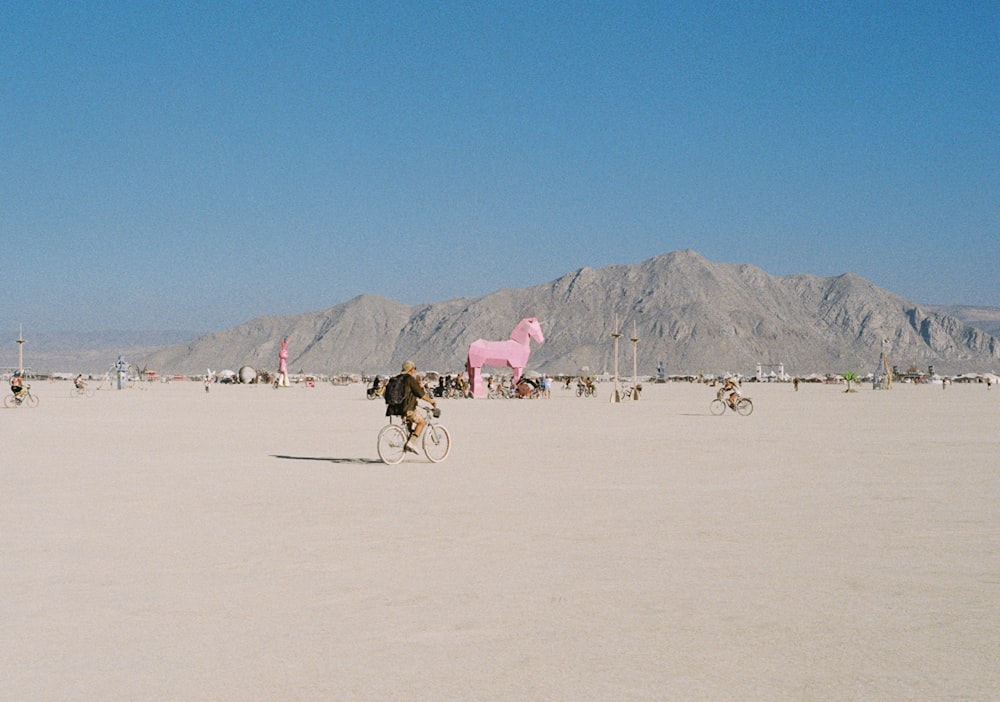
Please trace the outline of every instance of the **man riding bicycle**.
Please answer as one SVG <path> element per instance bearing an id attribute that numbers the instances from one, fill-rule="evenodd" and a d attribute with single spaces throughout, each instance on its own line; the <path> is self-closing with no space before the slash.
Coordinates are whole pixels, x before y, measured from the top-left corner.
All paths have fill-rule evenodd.
<path id="1" fill-rule="evenodd" d="M 386 416 L 403 416 L 405 421 L 412 427 L 412 433 L 403 449 L 408 452 L 418 453 L 418 440 L 424 429 L 426 421 L 422 413 L 417 410 L 419 399 L 436 408 L 436 403 L 426 392 L 421 382 L 416 376 L 416 365 L 410 360 L 403 363 L 400 376 L 403 380 L 404 386 L 404 391 L 402 403 L 398 405 L 392 404 L 387 405 Z"/>
<path id="2" fill-rule="evenodd" d="M 726 401 L 732 409 L 736 410 L 736 403 L 741 396 L 741 391 L 738 383 L 736 379 L 732 377 L 727 378 L 723 387 L 720 392 L 720 394 Z"/>
<path id="3" fill-rule="evenodd" d="M 10 387 L 11 391 L 16 398 L 24 391 L 23 385 L 22 374 L 20 370 L 13 372 L 10 382 Z"/>

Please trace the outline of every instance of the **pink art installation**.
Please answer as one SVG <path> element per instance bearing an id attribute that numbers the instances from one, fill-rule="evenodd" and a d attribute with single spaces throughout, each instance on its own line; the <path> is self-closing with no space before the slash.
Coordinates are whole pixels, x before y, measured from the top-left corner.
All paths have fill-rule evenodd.
<path id="1" fill-rule="evenodd" d="M 279 352 L 279 364 L 278 373 L 279 375 L 278 384 L 285 387 L 289 386 L 287 365 L 287 361 L 289 354 L 287 349 L 288 343 L 288 337 L 281 339 L 281 348 Z"/>
<path id="2" fill-rule="evenodd" d="M 513 369 L 515 384 L 521 376 L 530 354 L 530 339 L 534 339 L 537 343 L 545 343 L 540 322 L 534 317 L 521 319 L 506 341 L 489 341 L 478 339 L 470 345 L 468 354 L 467 367 L 471 390 L 474 397 L 486 397 L 486 390 L 482 377 L 482 369 L 483 365 L 498 366 L 507 365 Z"/>

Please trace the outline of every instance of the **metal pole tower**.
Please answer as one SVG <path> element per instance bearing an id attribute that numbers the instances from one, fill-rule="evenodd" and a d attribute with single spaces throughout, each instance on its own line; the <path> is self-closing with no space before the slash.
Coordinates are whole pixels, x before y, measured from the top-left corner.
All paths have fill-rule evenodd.
<path id="1" fill-rule="evenodd" d="M 633 320 L 633 334 L 630 340 L 632 343 L 633 352 L 632 395 L 634 400 L 639 400 L 639 394 L 637 388 L 637 344 L 638 342 L 636 320 Z"/>
<path id="2" fill-rule="evenodd" d="M 611 335 L 614 340 L 614 387 L 611 401 L 615 403 L 620 402 L 619 379 L 619 340 L 621 336 L 617 315 L 615 316 L 615 330 Z"/>
<path id="3" fill-rule="evenodd" d="M 17 341 L 19 348 L 19 370 L 23 375 L 23 344 L 26 342 L 23 338 L 23 325 L 19 325 L 19 337 Z"/>

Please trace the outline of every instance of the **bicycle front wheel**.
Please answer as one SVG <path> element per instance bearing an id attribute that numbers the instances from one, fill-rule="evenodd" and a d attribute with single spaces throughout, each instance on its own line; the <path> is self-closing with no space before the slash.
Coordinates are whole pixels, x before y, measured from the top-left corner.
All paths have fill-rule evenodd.
<path id="1" fill-rule="evenodd" d="M 423 449 L 425 454 L 430 461 L 434 463 L 438 463 L 446 459 L 450 451 L 450 437 L 446 428 L 440 425 L 432 424 L 428 424 L 423 433 Z"/>
<path id="2" fill-rule="evenodd" d="M 716 416 L 720 416 L 725 413 L 726 407 L 726 403 L 718 398 L 711 401 L 710 406 L 710 410 L 712 414 Z"/>
<path id="3" fill-rule="evenodd" d="M 391 424 L 384 427 L 379 433 L 377 443 L 377 449 L 379 457 L 384 463 L 392 465 L 397 464 L 401 461 L 404 455 L 404 447 L 407 439 L 406 434 L 402 428 L 398 425 Z"/>
<path id="4" fill-rule="evenodd" d="M 739 414 L 743 416 L 749 416 L 753 411 L 753 406 L 752 402 L 748 399 L 745 398 L 740 400 L 737 404 L 736 409 Z"/>
<path id="5" fill-rule="evenodd" d="M 26 405 L 30 408 L 37 407 L 39 403 L 39 399 L 32 394 L 28 394 L 24 401 Z"/>

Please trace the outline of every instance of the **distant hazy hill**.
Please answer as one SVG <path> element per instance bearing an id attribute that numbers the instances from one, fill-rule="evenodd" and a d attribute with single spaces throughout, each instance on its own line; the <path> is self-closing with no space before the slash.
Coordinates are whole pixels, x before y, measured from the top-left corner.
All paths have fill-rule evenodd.
<path id="1" fill-rule="evenodd" d="M 598 372 L 613 367 L 612 333 L 617 318 L 624 334 L 621 344 L 621 368 L 630 370 L 633 321 L 636 327 L 640 373 L 652 373 L 661 360 L 669 372 L 752 372 L 757 363 L 784 363 L 788 373 L 874 369 L 883 339 L 889 340 L 890 362 L 901 367 L 933 365 L 943 372 L 1000 369 L 1000 341 L 952 316 L 905 300 L 851 273 L 831 278 L 808 275 L 774 277 L 751 265 L 713 263 L 691 251 L 678 251 L 635 264 L 579 269 L 547 284 L 524 289 L 504 289 L 481 298 L 464 298 L 413 307 L 367 294 L 322 311 L 283 317 L 265 317 L 148 355 L 138 362 L 163 373 L 202 373 L 206 370 L 244 366 L 275 370 L 280 337 L 290 337 L 290 370 L 323 373 L 348 372 L 395 372 L 404 359 L 413 358 L 421 368 L 446 372 L 463 369 L 469 344 L 477 338 L 505 339 L 521 317 L 536 316 L 543 321 L 546 344 L 534 347 L 529 367 L 550 373 L 574 372 L 585 365 Z"/>

